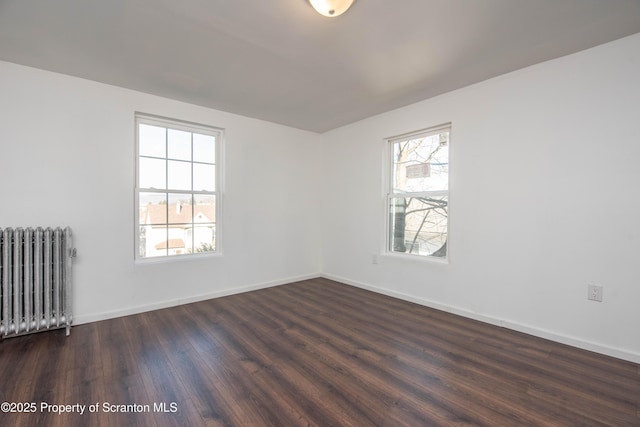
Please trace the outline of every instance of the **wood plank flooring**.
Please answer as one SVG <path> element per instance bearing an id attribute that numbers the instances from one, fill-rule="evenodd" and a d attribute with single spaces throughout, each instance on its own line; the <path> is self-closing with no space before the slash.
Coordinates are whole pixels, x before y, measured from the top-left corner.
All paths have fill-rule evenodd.
<path id="1" fill-rule="evenodd" d="M 324 279 L 314 279 L 258 291 L 74 327 L 69 338 L 61 330 L 0 341 L 0 401 L 15 403 L 11 409 L 25 411 L 34 402 L 37 408 L 31 413 L 0 413 L 0 426 L 436 426 L 461 425 L 512 426 L 640 426 L 640 366 L 496 327 Z M 78 406 L 65 409 L 78 411 L 85 404 L 84 414 L 49 412 L 59 408 L 42 404 Z"/>

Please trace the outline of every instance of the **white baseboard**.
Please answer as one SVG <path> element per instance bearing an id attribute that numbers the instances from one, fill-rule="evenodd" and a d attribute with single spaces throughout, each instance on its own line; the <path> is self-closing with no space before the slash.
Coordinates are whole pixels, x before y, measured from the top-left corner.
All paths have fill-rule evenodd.
<path id="1" fill-rule="evenodd" d="M 462 308 L 444 304 L 434 301 L 367 284 L 337 276 L 326 274 L 320 276 L 325 278 L 385 295 L 408 301 L 482 322 L 506 328 L 538 337 L 590 351 L 610 356 L 635 363 L 640 363 L 640 354 L 626 350 L 603 345 L 550 331 L 533 327 L 508 320 L 485 315 L 469 311 Z"/>
<path id="2" fill-rule="evenodd" d="M 88 323 L 136 314 L 200 301 L 232 295 L 286 284 L 309 279 L 320 277 L 320 273 L 292 277 L 266 282 L 225 289 L 204 294 L 189 296 L 181 298 L 157 302 L 110 311 L 93 314 L 77 315 L 73 315 L 73 325 Z"/>
<path id="3" fill-rule="evenodd" d="M 73 325 L 77 325 L 130 315 L 221 297 L 277 286 L 318 277 L 322 277 L 367 290 L 458 315 L 542 338 L 636 363 L 640 363 L 640 354 L 576 338 L 507 320 L 469 311 L 465 309 L 402 293 L 389 289 L 375 286 L 328 274 L 316 273 L 220 290 L 214 292 L 136 306 L 122 309 L 91 314 L 73 316 Z"/>

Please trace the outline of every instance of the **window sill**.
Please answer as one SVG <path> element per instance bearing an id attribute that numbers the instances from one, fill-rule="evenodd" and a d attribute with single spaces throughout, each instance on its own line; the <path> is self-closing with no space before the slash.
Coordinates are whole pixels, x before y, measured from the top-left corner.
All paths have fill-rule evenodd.
<path id="1" fill-rule="evenodd" d="M 426 256 L 406 254 L 400 253 L 389 252 L 385 252 L 380 255 L 380 261 L 386 260 L 396 262 L 396 261 L 403 262 L 418 263 L 423 264 L 448 265 L 449 261 L 448 257 L 440 257 Z"/>
<path id="2" fill-rule="evenodd" d="M 222 257 L 224 253 L 218 252 L 211 253 L 187 254 L 181 255 L 177 255 L 157 257 L 143 258 L 136 258 L 134 264 L 137 265 L 153 265 L 170 263 L 179 262 L 190 262 L 200 260 L 218 258 Z"/>

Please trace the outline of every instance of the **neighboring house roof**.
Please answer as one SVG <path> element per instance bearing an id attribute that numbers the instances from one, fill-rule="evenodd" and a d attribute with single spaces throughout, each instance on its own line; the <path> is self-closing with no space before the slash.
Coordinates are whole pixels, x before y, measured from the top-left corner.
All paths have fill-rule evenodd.
<path id="1" fill-rule="evenodd" d="M 192 221 L 192 205 L 183 203 L 175 203 L 168 206 L 164 204 L 150 204 L 140 208 L 141 216 L 144 209 L 146 218 L 141 218 L 141 224 L 190 224 Z M 212 204 L 198 204 L 193 205 L 194 223 L 211 223 L 215 222 L 215 206 Z M 167 207 L 168 209 L 168 222 L 167 219 Z"/>

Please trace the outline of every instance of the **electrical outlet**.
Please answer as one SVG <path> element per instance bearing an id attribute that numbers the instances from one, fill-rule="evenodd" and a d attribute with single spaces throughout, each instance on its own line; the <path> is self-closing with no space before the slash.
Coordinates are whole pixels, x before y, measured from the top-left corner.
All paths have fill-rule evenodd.
<path id="1" fill-rule="evenodd" d="M 602 302 L 603 300 L 603 287 L 599 285 L 589 284 L 588 287 L 588 300 L 596 301 L 598 302 Z"/>
<path id="2" fill-rule="evenodd" d="M 378 256 L 377 254 L 373 254 L 372 257 L 372 263 L 374 264 L 378 264 L 379 261 Z"/>

